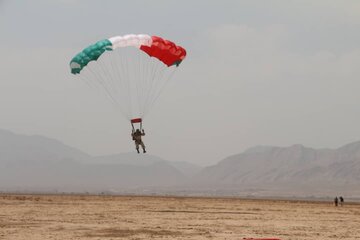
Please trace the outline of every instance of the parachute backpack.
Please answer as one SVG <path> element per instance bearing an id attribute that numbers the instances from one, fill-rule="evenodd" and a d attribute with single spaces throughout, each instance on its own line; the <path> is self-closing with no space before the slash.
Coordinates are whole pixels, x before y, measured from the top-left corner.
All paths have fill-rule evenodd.
<path id="1" fill-rule="evenodd" d="M 186 50 L 172 42 L 157 36 L 150 36 L 145 34 L 131 35 L 117 36 L 99 41 L 89 46 L 75 56 L 70 63 L 71 73 L 79 77 L 91 87 L 103 93 L 122 113 L 130 122 L 134 130 L 134 124 L 139 124 L 141 130 L 144 116 L 147 114 L 161 93 L 166 83 L 170 80 L 177 68 L 186 56 Z"/>

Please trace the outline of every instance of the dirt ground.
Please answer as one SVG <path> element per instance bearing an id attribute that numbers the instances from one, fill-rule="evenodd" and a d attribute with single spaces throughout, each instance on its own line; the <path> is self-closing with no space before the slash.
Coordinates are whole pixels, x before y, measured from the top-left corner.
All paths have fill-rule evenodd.
<path id="1" fill-rule="evenodd" d="M 222 198 L 206 198 L 103 196 L 40 195 L 0 195 L 0 239 L 18 239 L 31 240 L 54 239 L 102 239 L 230 239 L 242 239 L 246 237 L 279 238 L 283 240 L 289 239 L 296 240 L 360 239 L 360 204 L 347 204 L 342 207 L 334 207 L 332 202 L 316 202 L 273 200 L 257 200 Z"/>

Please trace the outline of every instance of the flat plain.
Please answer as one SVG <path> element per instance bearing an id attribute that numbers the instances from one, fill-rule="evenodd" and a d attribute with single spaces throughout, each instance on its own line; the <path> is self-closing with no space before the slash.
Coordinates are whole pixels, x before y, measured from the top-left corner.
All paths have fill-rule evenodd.
<path id="1" fill-rule="evenodd" d="M 278 238 L 282 240 L 323 240 L 334 239 L 351 240 L 360 239 L 360 203 L 348 203 L 341 207 L 335 207 L 332 202 L 277 200 L 257 200 L 234 198 L 176 197 L 122 196 L 55 195 L 13 195 L 1 194 L 0 199 L 0 239 L 23 240 L 64 239 L 68 240 L 75 239 L 105 240 L 114 239 L 217 239 L 268 238 Z"/>

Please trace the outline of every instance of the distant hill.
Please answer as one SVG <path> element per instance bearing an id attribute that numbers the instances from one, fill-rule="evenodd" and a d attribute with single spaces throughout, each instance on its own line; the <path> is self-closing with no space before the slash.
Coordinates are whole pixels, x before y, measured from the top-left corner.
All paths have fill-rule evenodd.
<path id="1" fill-rule="evenodd" d="M 0 130 L 0 191 L 77 191 L 111 191 L 115 192 L 130 189 L 153 187 L 163 187 L 181 184 L 189 174 L 193 174 L 199 169 L 196 165 L 184 163 L 184 166 L 192 166 L 187 169 L 181 166 L 176 162 L 166 161 L 158 157 L 146 154 L 129 153 L 98 157 L 93 157 L 77 149 L 68 146 L 56 140 L 40 136 L 31 136 L 16 134 L 9 131 Z"/>
<path id="2" fill-rule="evenodd" d="M 55 162 L 60 161 L 66 159 L 75 159 L 81 161 L 88 159 L 91 156 L 77 149 L 68 146 L 60 142 L 60 141 L 37 135 L 31 135 L 31 136 L 16 134 L 9 131 L 3 130 L 0 129 L 0 163 L 5 164 L 3 163 L 14 164 L 25 163 L 29 161 L 34 162 Z"/>
<path id="3" fill-rule="evenodd" d="M 307 194 L 343 194 L 345 193 L 360 196 L 360 142 L 355 142 L 336 149 L 315 149 L 305 147 L 299 144 L 287 147 L 259 146 L 251 148 L 240 154 L 231 156 L 219 162 L 218 164 L 204 168 L 193 180 L 198 186 L 203 188 L 208 187 L 225 190 L 230 189 L 241 191 L 249 190 L 248 193 L 252 194 L 256 193 L 277 194 L 283 193 L 296 195 Z"/>

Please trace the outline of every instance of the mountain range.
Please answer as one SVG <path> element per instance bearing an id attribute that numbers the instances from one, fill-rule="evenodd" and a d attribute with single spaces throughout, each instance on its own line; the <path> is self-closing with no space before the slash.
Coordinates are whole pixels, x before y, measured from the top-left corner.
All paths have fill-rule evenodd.
<path id="1" fill-rule="evenodd" d="M 188 162 L 174 162 L 165 160 L 149 154 L 125 153 L 93 157 L 75 148 L 70 147 L 56 140 L 36 135 L 30 136 L 17 134 L 4 130 L 0 130 L 0 191 L 75 192 L 102 192 L 118 194 L 124 193 L 147 194 L 204 195 L 249 196 L 331 196 L 335 194 L 340 194 L 351 197 L 360 197 L 360 142 L 351 143 L 336 149 L 314 149 L 298 144 L 287 147 L 263 146 L 252 147 L 242 153 L 227 157 L 214 165 L 203 168 Z"/>
<path id="2" fill-rule="evenodd" d="M 180 184 L 188 177 L 193 175 L 201 168 L 197 165 L 185 162 L 170 162 L 149 154 L 125 153 L 113 155 L 93 157 L 77 149 L 65 145 L 59 141 L 41 136 L 36 135 L 30 136 L 15 134 L 9 131 L 0 130 L 0 190 L 5 191 L 54 191 L 69 192 L 73 191 L 77 192 L 112 191 L 150 187 L 163 187 Z"/>
<path id="3" fill-rule="evenodd" d="M 195 176 L 195 181 L 199 186 L 221 189 L 235 189 L 245 191 L 252 195 L 256 194 L 265 195 L 294 195 L 299 196 L 320 195 L 325 196 L 333 194 L 345 194 L 353 196 L 360 196 L 360 142 L 353 142 L 337 149 L 318 149 L 308 148 L 298 144 L 287 147 L 261 146 L 253 147 L 240 154 L 230 156 L 215 165 L 204 168 L 200 173 Z"/>

